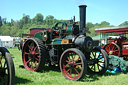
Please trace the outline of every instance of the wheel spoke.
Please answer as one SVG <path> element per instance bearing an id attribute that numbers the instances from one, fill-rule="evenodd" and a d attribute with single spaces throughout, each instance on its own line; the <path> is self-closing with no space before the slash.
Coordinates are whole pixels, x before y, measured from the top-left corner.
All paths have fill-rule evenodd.
<path id="1" fill-rule="evenodd" d="M 104 67 L 99 64 L 96 65 L 100 66 L 102 68 Z"/>
<path id="2" fill-rule="evenodd" d="M 33 52 L 35 45 L 34 47 L 34 42 L 32 42 L 32 50 Z"/>
<path id="3" fill-rule="evenodd" d="M 94 57 L 95 60 L 96 58 L 96 52 L 92 52 L 92 53 Z"/>
<path id="4" fill-rule="evenodd" d="M 37 56 L 38 58 L 40 57 L 38 56 Z"/>
<path id="5" fill-rule="evenodd" d="M 98 71 L 100 71 L 98 64 L 97 65 Z"/>
<path id="6" fill-rule="evenodd" d="M 81 65 L 83 63 L 76 63 L 73 65 Z"/>
<path id="7" fill-rule="evenodd" d="M 105 50 L 108 54 L 109 52 L 110 51 L 108 47 L 105 47 Z"/>
<path id="8" fill-rule="evenodd" d="M 65 67 L 69 67 L 68 63 L 66 66 L 65 64 Z"/>
<path id="9" fill-rule="evenodd" d="M 92 68 L 89 69 L 93 69 L 94 65 L 89 66 Z"/>
<path id="10" fill-rule="evenodd" d="M 37 47 L 38 46 L 36 46 L 33 51 L 36 51 Z"/>
<path id="11" fill-rule="evenodd" d="M 35 53 L 33 54 L 38 55 L 40 54 L 35 52 Z"/>
<path id="12" fill-rule="evenodd" d="M 96 73 L 96 67 L 94 63 L 94 70 Z"/>
<path id="13" fill-rule="evenodd" d="M 114 47 L 113 45 L 112 50 L 114 50 L 115 46 Z"/>
<path id="14" fill-rule="evenodd" d="M 66 72 L 67 73 L 70 71 L 70 67 Z"/>
<path id="15" fill-rule="evenodd" d="M 67 60 L 66 61 L 67 63 L 71 63 Z"/>
<path id="16" fill-rule="evenodd" d="M 35 65 L 37 69 L 37 61 L 35 61 Z"/>
<path id="17" fill-rule="evenodd" d="M 79 62 L 77 61 L 81 58 L 79 56 L 79 58 L 74 62 Z"/>
<path id="18" fill-rule="evenodd" d="M 95 54 L 94 58 L 96 59 L 96 52 L 94 52 Z"/>
<path id="19" fill-rule="evenodd" d="M 113 51 L 118 52 L 119 52 L 119 49 Z"/>
<path id="20" fill-rule="evenodd" d="M 30 59 L 25 63 L 27 64 L 32 60 Z"/>
<path id="21" fill-rule="evenodd" d="M 111 43 L 109 47 L 108 46 L 110 52 L 111 48 Z"/>
<path id="22" fill-rule="evenodd" d="M 5 61 L 4 65 L 4 69 L 7 63 L 7 61 Z"/>
<path id="23" fill-rule="evenodd" d="M 30 50 L 29 50 L 31 53 L 32 49 L 28 44 L 28 46 Z"/>
<path id="24" fill-rule="evenodd" d="M 40 60 L 38 58 L 34 58 L 38 61 Z"/>
<path id="25" fill-rule="evenodd" d="M 24 54 L 26 55 L 27 54 L 28 55 L 30 53 L 25 52 Z"/>
<path id="26" fill-rule="evenodd" d="M 77 65 L 76 67 L 77 67 L 81 70 L 83 69 Z"/>
<path id="27" fill-rule="evenodd" d="M 76 55 L 72 55 L 72 60 L 74 63 L 74 59 Z"/>
<path id="28" fill-rule="evenodd" d="M 31 69 L 33 69 L 33 62 L 31 60 Z"/>
<path id="29" fill-rule="evenodd" d="M 70 60 L 69 57 L 67 57 L 69 61 L 70 64 Z"/>
<path id="30" fill-rule="evenodd" d="M 98 62 L 100 63 L 104 63 L 106 62 L 100 61 Z"/>
<path id="31" fill-rule="evenodd" d="M 79 75 L 80 74 L 75 67 L 74 69 L 77 73 Z"/>

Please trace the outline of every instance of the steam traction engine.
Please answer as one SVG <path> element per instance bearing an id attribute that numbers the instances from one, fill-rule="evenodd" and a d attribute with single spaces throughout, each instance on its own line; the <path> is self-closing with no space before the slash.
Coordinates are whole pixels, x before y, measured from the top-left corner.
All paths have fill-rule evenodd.
<path id="1" fill-rule="evenodd" d="M 112 34 L 117 35 L 119 36 L 115 36 L 115 38 L 111 36 L 108 37 L 106 41 L 107 41 L 107 44 L 103 44 L 105 45 L 101 47 L 107 52 L 108 55 L 111 51 L 111 54 L 119 57 L 123 57 L 125 60 L 128 56 L 128 37 L 127 39 L 126 34 L 128 34 L 128 25 L 123 26 L 111 27 L 97 28 L 95 30 L 96 33 L 100 33 L 106 35 L 104 34 L 109 35 L 111 35 L 108 33 L 114 33 Z"/>
<path id="2" fill-rule="evenodd" d="M 15 73 L 15 71 L 13 61 L 9 52 L 6 48 L 2 47 L 0 47 L 0 85 L 14 85 Z"/>
<path id="3" fill-rule="evenodd" d="M 53 27 L 49 29 L 45 29 L 45 28 L 41 31 L 38 32 L 34 34 L 33 38 L 27 38 L 23 46 L 22 53 L 22 57 L 23 63 L 26 69 L 32 71 L 41 71 L 46 63 L 47 64 L 50 66 L 53 65 L 57 65 L 60 66 L 61 71 L 65 78 L 72 80 L 78 80 L 84 77 L 84 76 L 87 70 L 90 73 L 102 74 L 106 72 L 108 65 L 108 58 L 107 54 L 104 50 L 97 47 L 93 46 L 93 41 L 91 37 L 87 36 L 86 35 L 87 30 L 85 29 L 86 9 L 86 5 L 81 5 L 80 7 L 79 5 L 80 11 L 80 29 L 79 26 L 74 21 L 69 25 L 68 25 L 64 22 L 59 22 Z"/>

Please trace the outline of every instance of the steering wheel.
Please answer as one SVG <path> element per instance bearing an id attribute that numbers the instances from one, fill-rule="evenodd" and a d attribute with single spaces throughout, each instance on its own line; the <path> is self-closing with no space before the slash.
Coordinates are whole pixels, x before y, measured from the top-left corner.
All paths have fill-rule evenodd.
<path id="1" fill-rule="evenodd" d="M 54 27 L 51 27 L 55 30 L 62 30 L 64 26 L 67 27 L 67 23 L 63 22 L 60 22 L 56 23 Z M 60 26 L 57 25 L 59 25 L 62 24 L 60 28 Z"/>

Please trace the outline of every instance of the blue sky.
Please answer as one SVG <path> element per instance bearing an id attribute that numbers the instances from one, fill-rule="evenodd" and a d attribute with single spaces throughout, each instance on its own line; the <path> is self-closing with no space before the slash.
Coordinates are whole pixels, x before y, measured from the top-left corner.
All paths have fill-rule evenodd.
<path id="1" fill-rule="evenodd" d="M 78 6 L 81 5 L 87 5 L 86 18 L 86 22 L 99 23 L 103 21 L 107 21 L 108 22 L 112 25 L 114 25 L 116 26 L 124 22 L 124 21 L 128 21 L 128 0 L 0 0 L 0 16 L 3 18 L 7 18 L 7 21 L 9 21 L 12 19 L 16 20 L 20 20 L 23 16 L 23 14 L 28 15 L 30 15 L 30 18 L 32 18 L 38 13 L 43 13 L 41 14 L 45 17 L 44 18 L 49 15 L 53 15 L 55 18 L 60 20 L 61 19 L 68 20 L 75 15 L 76 16 L 76 20 L 79 21 L 79 10 Z"/>

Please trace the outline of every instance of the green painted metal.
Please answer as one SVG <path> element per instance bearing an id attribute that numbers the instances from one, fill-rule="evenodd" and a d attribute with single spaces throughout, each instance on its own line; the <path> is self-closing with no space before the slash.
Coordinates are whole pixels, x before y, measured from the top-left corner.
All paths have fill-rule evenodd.
<path id="1" fill-rule="evenodd" d="M 66 30 L 66 32 L 68 35 L 72 34 L 72 30 L 73 26 L 71 25 L 69 25 Z"/>
<path id="2" fill-rule="evenodd" d="M 42 40 L 42 35 L 43 37 L 42 32 L 37 32 L 34 36 L 34 38 L 38 38 L 38 39 Z"/>
<path id="3" fill-rule="evenodd" d="M 51 44 L 61 44 L 62 38 L 56 38 L 54 39 L 53 39 Z"/>

